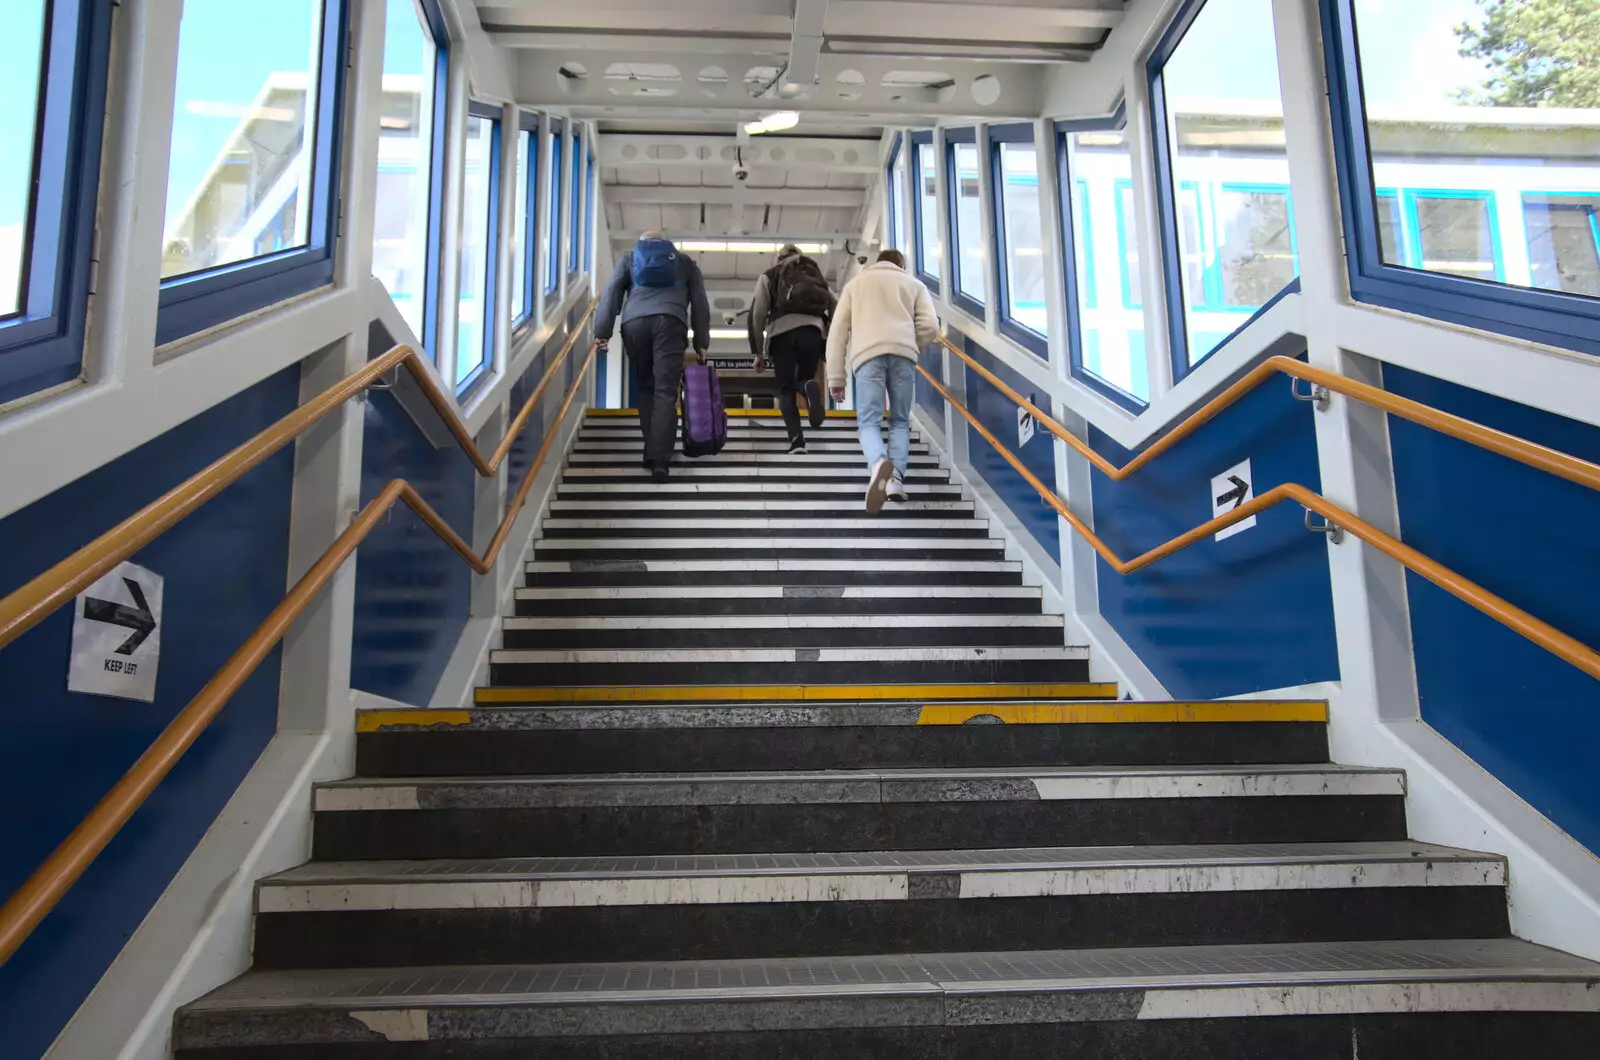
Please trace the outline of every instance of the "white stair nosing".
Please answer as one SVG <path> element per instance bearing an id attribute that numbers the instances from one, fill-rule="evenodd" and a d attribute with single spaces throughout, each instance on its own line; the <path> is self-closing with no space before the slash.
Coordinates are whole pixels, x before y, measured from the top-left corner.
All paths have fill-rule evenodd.
<path id="1" fill-rule="evenodd" d="M 767 494 L 780 497 L 791 497 L 798 485 L 807 492 L 859 497 L 863 496 L 863 487 L 859 483 L 827 482 L 797 484 L 771 481 L 725 482 L 712 481 L 698 482 L 671 481 L 658 483 L 640 479 L 627 482 L 564 482 L 558 485 L 558 496 L 603 496 L 610 493 L 631 492 L 645 492 L 662 495 L 745 493 Z M 934 496 L 963 497 L 963 491 L 959 484 L 947 482 L 918 484 L 914 497 Z"/>
<path id="2" fill-rule="evenodd" d="M 707 584 L 691 586 L 607 586 L 518 588 L 515 599 L 527 600 L 676 599 L 695 599 L 709 602 L 719 599 L 833 599 L 844 600 L 893 598 L 918 599 L 1007 598 L 1042 599 L 1042 590 L 1036 586 L 975 586 L 953 585 L 927 586 L 870 586 L 814 587 L 820 589 L 838 589 L 838 593 L 830 592 L 805 593 L 806 587 L 775 585 L 728 585 Z"/>
<path id="3" fill-rule="evenodd" d="M 528 617 L 510 617 L 503 620 L 503 628 L 510 630 L 583 630 L 720 629 L 911 628 L 952 628 L 975 627 L 1008 628 L 1039 628 L 1062 627 L 1062 616 L 1042 614 L 929 614 L 911 613 L 898 615 L 740 615 L 734 616 L 658 615 Z"/>
<path id="4" fill-rule="evenodd" d="M 1021 561 L 987 560 L 910 560 L 888 559 L 862 560 L 835 560 L 822 558 L 785 560 L 771 559 L 724 559 L 684 560 L 646 559 L 615 571 L 621 573 L 754 572 L 848 572 L 865 573 L 878 572 L 975 573 L 980 572 L 1021 573 Z M 526 573 L 607 573 L 605 569 L 591 566 L 595 561 L 575 561 L 581 566 L 575 572 L 572 561 L 533 561 L 525 564 Z"/>
<path id="5" fill-rule="evenodd" d="M 1075 661 L 1088 659 L 1088 649 L 1079 645 L 1013 647 L 920 647 L 890 646 L 867 648 L 688 648 L 655 650 L 589 649 L 565 649 L 545 650 L 499 649 L 491 652 L 490 663 L 509 665 L 624 664 L 669 664 L 680 665 L 726 663 L 960 662 L 1013 661 Z"/>
<path id="6" fill-rule="evenodd" d="M 776 480 L 835 477 L 859 470 L 861 479 L 866 477 L 866 468 L 857 461 L 847 465 L 819 466 L 815 462 L 790 466 L 760 465 L 744 466 L 683 463 L 673 463 L 670 474 L 677 478 L 723 478 L 744 477 Z M 569 478 L 619 478 L 648 484 L 653 482 L 648 471 L 636 466 L 593 467 L 569 464 L 564 474 Z M 907 482 L 948 482 L 949 470 L 936 467 L 914 466 L 904 475 Z"/>
<path id="7" fill-rule="evenodd" d="M 968 530 L 987 531 L 989 520 L 980 518 L 956 519 L 897 519 L 891 516 L 832 519 L 737 517 L 722 518 L 693 515 L 679 518 L 645 518 L 625 519 L 548 517 L 541 522 L 542 529 L 585 530 L 643 529 L 657 530 L 676 529 L 712 530 L 763 529 L 776 531 L 799 530 L 856 530 L 882 528 L 902 531 L 917 530 L 937 531 Z M 841 547 L 851 542 L 840 542 Z"/>
<path id="8" fill-rule="evenodd" d="M 852 538 L 751 536 L 735 538 L 699 537 L 541 538 L 534 543 L 538 552 L 582 551 L 629 551 L 652 550 L 675 551 L 714 549 L 734 551 L 756 549 L 795 551 L 803 549 L 849 551 L 865 549 L 910 550 L 914 549 L 1004 551 L 1004 542 L 991 538 Z M 686 521 L 683 525 L 693 529 L 693 522 Z"/>
<path id="9" fill-rule="evenodd" d="M 603 500 L 557 500 L 550 502 L 550 511 L 567 513 L 586 512 L 602 513 L 676 510 L 691 513 L 741 512 L 808 513 L 820 519 L 829 517 L 823 513 L 846 513 L 859 516 L 863 509 L 860 499 L 852 502 L 814 500 L 718 500 L 708 499 L 607 501 Z M 920 511 L 976 514 L 974 502 L 959 500 L 897 502 L 886 510 L 890 518 L 904 512 Z"/>

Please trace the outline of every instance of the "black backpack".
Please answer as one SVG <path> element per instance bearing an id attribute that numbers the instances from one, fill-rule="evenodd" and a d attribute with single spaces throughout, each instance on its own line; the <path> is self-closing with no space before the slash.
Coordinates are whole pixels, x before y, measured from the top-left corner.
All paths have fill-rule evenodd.
<path id="1" fill-rule="evenodd" d="M 826 318 L 831 314 L 833 300 L 828 284 L 818 264 L 808 256 L 798 255 L 786 259 L 767 273 L 770 304 L 768 319 L 775 320 L 785 315 L 797 314 Z"/>

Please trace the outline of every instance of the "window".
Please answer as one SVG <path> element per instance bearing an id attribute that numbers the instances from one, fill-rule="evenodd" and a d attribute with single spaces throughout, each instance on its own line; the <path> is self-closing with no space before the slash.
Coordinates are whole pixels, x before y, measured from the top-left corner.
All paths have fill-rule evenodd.
<path id="1" fill-rule="evenodd" d="M 886 173 L 888 218 L 885 227 L 885 249 L 902 249 L 905 243 L 904 220 L 905 155 L 902 149 L 902 140 L 897 136 L 890 153 L 890 161 Z"/>
<path id="2" fill-rule="evenodd" d="M 110 33 L 110 6 L 85 0 L 12 0 L 6 11 L 5 33 L 0 36 L 0 92 L 6 103 L 0 114 L 0 401 L 8 401 L 70 381 L 80 376 L 87 314 L 89 261 L 92 246 Z"/>
<path id="3" fill-rule="evenodd" d="M 571 162 L 570 187 L 570 227 L 568 245 L 568 272 L 576 272 L 579 266 L 581 234 L 583 216 L 583 181 L 584 161 L 578 128 L 574 125 L 570 145 Z"/>
<path id="4" fill-rule="evenodd" d="M 437 267 L 442 214 L 444 117 L 447 58 L 444 31 L 435 9 L 417 7 L 418 0 L 387 0 L 382 100 L 372 273 L 387 289 L 398 310 L 426 350 L 432 352 L 437 303 Z"/>
<path id="5" fill-rule="evenodd" d="M 191 0 L 183 5 L 179 34 L 173 122 L 166 195 L 161 272 L 163 283 L 157 340 L 165 343 L 332 282 L 338 128 L 344 68 L 342 2 L 336 0 Z M 230 41 L 249 39 L 249 49 L 231 48 Z"/>
<path id="6" fill-rule="evenodd" d="M 1523 194 L 1524 222 L 1529 250 L 1531 279 L 1534 286 L 1544 290 L 1562 291 L 1594 298 L 1600 297 L 1600 195 L 1577 195 Z"/>
<path id="7" fill-rule="evenodd" d="M 953 243 L 956 281 L 953 299 L 957 304 L 982 317 L 985 298 L 985 256 L 982 233 L 979 157 L 973 130 L 955 130 L 947 135 L 948 148 L 949 196 L 951 207 L 951 231 Z"/>
<path id="8" fill-rule="evenodd" d="M 931 132 L 914 133 L 913 180 L 915 194 L 912 201 L 916 224 L 915 257 L 917 271 L 927 284 L 937 292 L 941 273 L 941 248 L 938 227 L 937 196 L 937 176 L 935 150 Z"/>
<path id="9" fill-rule="evenodd" d="M 1159 44 L 1150 65 L 1157 184 L 1175 378 L 1180 378 L 1231 337 L 1241 324 L 1289 289 L 1300 273 L 1290 212 L 1289 180 L 1271 0 L 1189 0 Z"/>
<path id="10" fill-rule="evenodd" d="M 491 362 L 494 340 L 493 294 L 496 281 L 495 233 L 498 229 L 500 123 L 491 116 L 499 113 L 498 108 L 472 104 L 467 121 L 463 180 L 455 375 L 459 391 L 471 385 Z"/>
<path id="11" fill-rule="evenodd" d="M 1048 325 L 1046 305 L 1042 223 L 1040 215 L 1038 160 L 1031 124 L 992 127 L 990 131 L 996 179 L 996 238 L 1000 249 L 1001 331 L 1040 356 L 1048 357 Z"/>
<path id="12" fill-rule="evenodd" d="M 532 245 L 534 214 L 530 208 L 535 198 L 530 174 L 536 171 L 534 152 L 534 135 L 527 127 L 518 131 L 516 148 L 517 173 L 514 191 L 514 210 L 511 229 L 512 247 L 510 256 L 512 268 L 511 297 L 511 318 L 513 326 L 522 323 L 531 313 L 528 248 Z"/>
<path id="13" fill-rule="evenodd" d="M 584 186 L 584 232 L 583 236 L 584 252 L 584 271 L 592 271 L 593 263 L 594 221 L 595 201 L 598 196 L 598 186 L 595 179 L 595 158 L 591 142 L 588 153 L 586 174 Z"/>
<path id="14" fill-rule="evenodd" d="M 1064 260 L 1072 260 L 1073 268 L 1065 271 L 1069 303 L 1077 305 L 1077 313 L 1068 315 L 1069 353 L 1074 377 L 1135 412 L 1149 403 L 1150 387 L 1136 249 L 1131 155 L 1123 126 L 1125 117 L 1120 113 L 1104 120 L 1059 125 L 1060 184 L 1065 200 L 1062 205 Z"/>
<path id="15" fill-rule="evenodd" d="M 562 196 L 562 148 L 563 132 L 559 120 L 551 120 L 549 135 L 551 161 L 547 205 L 548 222 L 543 228 L 541 234 L 546 272 L 545 283 L 545 293 L 548 298 L 560 289 L 560 231 Z"/>
<path id="16" fill-rule="evenodd" d="M 1394 5 L 1372 0 L 1324 0 L 1324 14 L 1352 293 L 1358 300 L 1600 355 L 1600 291 L 1591 218 L 1600 196 L 1600 166 L 1595 163 L 1600 107 L 1583 79 L 1589 72 L 1578 48 L 1563 52 L 1562 41 L 1582 39 L 1583 27 L 1556 27 L 1544 4 L 1506 5 L 1496 23 L 1516 48 L 1497 49 L 1487 8 L 1464 0 L 1438 0 L 1432 5 Z"/>

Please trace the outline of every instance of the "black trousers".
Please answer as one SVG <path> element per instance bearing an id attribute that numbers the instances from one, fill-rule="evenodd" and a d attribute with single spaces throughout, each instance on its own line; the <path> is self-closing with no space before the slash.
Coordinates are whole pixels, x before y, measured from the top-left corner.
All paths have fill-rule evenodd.
<path id="1" fill-rule="evenodd" d="M 819 363 L 825 354 L 824 336 L 819 328 L 804 326 L 771 337 L 768 344 L 768 353 L 772 361 L 774 375 L 779 387 L 779 404 L 790 442 L 803 441 L 804 437 L 797 401 L 797 391 L 813 378 Z"/>
<path id="2" fill-rule="evenodd" d="M 677 400 L 688 343 L 688 327 L 684 322 L 670 315 L 653 315 L 624 322 L 621 328 L 624 350 L 631 364 L 637 391 L 640 422 L 644 440 L 644 462 L 653 467 L 666 467 L 671 463 L 676 443 L 677 421 Z"/>

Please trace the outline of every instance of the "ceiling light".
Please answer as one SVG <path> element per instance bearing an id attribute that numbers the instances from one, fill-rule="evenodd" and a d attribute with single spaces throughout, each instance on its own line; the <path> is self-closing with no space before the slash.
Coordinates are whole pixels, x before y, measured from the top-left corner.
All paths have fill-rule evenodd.
<path id="1" fill-rule="evenodd" d="M 744 128 L 747 134 L 754 135 L 782 131 L 794 128 L 799 123 L 799 114 L 795 111 L 790 110 L 774 112 L 763 116 L 760 120 L 747 123 Z"/>
<path id="2" fill-rule="evenodd" d="M 767 241 L 720 241 L 690 240 L 676 243 L 677 249 L 689 253 L 752 253 L 775 254 L 785 244 Z M 830 243 L 801 243 L 795 244 L 801 252 L 807 254 L 826 254 L 831 248 Z"/>
<path id="3" fill-rule="evenodd" d="M 710 338 L 713 340 L 733 340 L 744 339 L 748 337 L 747 332 L 743 330 L 731 328 L 714 328 L 710 330 Z"/>

